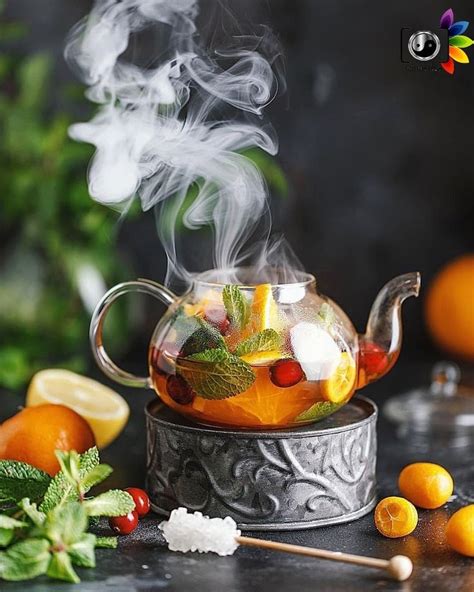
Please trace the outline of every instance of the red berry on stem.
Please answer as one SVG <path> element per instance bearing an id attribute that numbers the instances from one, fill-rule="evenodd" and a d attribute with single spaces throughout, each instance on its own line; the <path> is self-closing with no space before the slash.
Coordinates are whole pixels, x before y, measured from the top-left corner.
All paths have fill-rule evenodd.
<path id="1" fill-rule="evenodd" d="M 385 350 L 380 346 L 375 343 L 363 341 L 360 345 L 359 362 L 360 367 L 363 368 L 367 376 L 373 376 L 382 374 L 388 368 L 388 356 Z"/>
<path id="2" fill-rule="evenodd" d="M 129 534 L 134 531 L 137 526 L 138 522 L 138 513 L 134 510 L 123 516 L 113 517 L 109 518 L 109 525 L 113 531 L 120 535 L 125 535 Z"/>
<path id="3" fill-rule="evenodd" d="M 124 490 L 131 495 L 135 504 L 135 510 L 140 518 L 144 516 L 149 512 L 150 508 L 150 501 L 148 496 L 146 492 L 142 489 L 133 487 L 129 487 Z"/>
<path id="4" fill-rule="evenodd" d="M 303 371 L 300 365 L 297 361 L 288 359 L 282 359 L 273 364 L 270 370 L 270 376 L 273 383 L 278 387 L 285 388 L 293 386 L 300 382 L 303 379 L 304 375 Z"/>
<path id="5" fill-rule="evenodd" d="M 195 393 L 189 384 L 185 380 L 184 378 L 178 375 L 169 375 L 166 382 L 166 387 L 168 395 L 176 402 L 182 405 L 190 404 L 195 398 Z"/>

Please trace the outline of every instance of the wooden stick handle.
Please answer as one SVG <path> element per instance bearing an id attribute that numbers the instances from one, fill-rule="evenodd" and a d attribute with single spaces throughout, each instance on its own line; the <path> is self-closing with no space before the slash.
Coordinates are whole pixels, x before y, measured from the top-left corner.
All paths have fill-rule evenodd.
<path id="1" fill-rule="evenodd" d="M 368 567 L 382 569 L 388 573 L 395 579 L 399 581 L 403 581 L 409 578 L 413 569 L 413 565 L 411 561 L 408 557 L 401 555 L 394 556 L 389 560 L 368 557 L 296 545 L 249 537 L 239 536 L 235 540 L 241 545 L 261 548 L 307 556 L 311 557 L 343 562 Z"/>

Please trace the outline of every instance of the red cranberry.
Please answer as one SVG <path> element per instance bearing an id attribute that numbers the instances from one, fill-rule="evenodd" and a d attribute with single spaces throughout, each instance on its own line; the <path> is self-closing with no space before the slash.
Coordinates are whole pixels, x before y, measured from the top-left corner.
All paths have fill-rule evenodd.
<path id="1" fill-rule="evenodd" d="M 293 386 L 300 382 L 303 379 L 304 375 L 303 371 L 300 365 L 297 361 L 289 359 L 283 359 L 274 363 L 270 369 L 270 376 L 273 383 L 278 387 L 285 388 Z"/>
<path id="2" fill-rule="evenodd" d="M 137 513 L 139 518 L 141 518 L 149 512 L 150 508 L 150 501 L 148 496 L 146 492 L 142 489 L 133 487 L 129 487 L 124 490 L 131 495 L 134 501 L 135 505 L 135 510 Z"/>
<path id="3" fill-rule="evenodd" d="M 363 368 L 367 376 L 380 375 L 388 368 L 388 356 L 385 350 L 380 346 L 372 342 L 363 342 L 360 344 L 359 361 L 360 368 Z"/>
<path id="4" fill-rule="evenodd" d="M 189 384 L 185 380 L 184 378 L 178 375 L 169 375 L 166 382 L 166 387 L 168 395 L 176 402 L 182 405 L 190 404 L 195 398 L 195 393 Z"/>
<path id="5" fill-rule="evenodd" d="M 207 309 L 204 317 L 205 321 L 215 327 L 221 334 L 221 335 L 225 335 L 228 331 L 230 326 L 230 321 L 228 317 L 223 309 L 214 308 L 212 309 Z"/>
<path id="6" fill-rule="evenodd" d="M 120 535 L 125 535 L 129 534 L 134 531 L 137 526 L 138 522 L 138 513 L 134 510 L 123 516 L 113 517 L 109 518 L 109 525 L 113 531 Z"/>

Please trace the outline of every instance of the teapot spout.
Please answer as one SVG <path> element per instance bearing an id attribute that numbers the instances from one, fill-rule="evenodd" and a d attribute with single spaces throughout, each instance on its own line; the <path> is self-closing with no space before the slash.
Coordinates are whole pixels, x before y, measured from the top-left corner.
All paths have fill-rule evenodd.
<path id="1" fill-rule="evenodd" d="M 412 272 L 397 277 L 388 282 L 379 292 L 374 302 L 370 312 L 365 335 L 361 336 L 360 343 L 360 366 L 359 387 L 375 380 L 386 374 L 393 366 L 397 359 L 400 351 L 402 338 L 401 305 L 409 296 L 418 296 L 421 284 L 421 277 L 419 272 Z"/>

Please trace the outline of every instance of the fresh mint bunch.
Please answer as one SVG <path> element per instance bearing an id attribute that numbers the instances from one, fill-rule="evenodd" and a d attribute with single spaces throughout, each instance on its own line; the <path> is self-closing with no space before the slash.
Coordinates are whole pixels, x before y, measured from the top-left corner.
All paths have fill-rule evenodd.
<path id="1" fill-rule="evenodd" d="M 117 537 L 98 537 L 88 531 L 92 519 L 101 516 L 119 516 L 127 514 L 135 508 L 132 497 L 123 490 L 111 490 L 93 497 L 86 495 L 92 487 L 106 479 L 112 471 L 111 466 L 100 463 L 97 449 L 93 447 L 84 453 L 55 451 L 62 470 L 53 478 L 27 464 L 14 461 L 0 461 L 0 506 L 5 507 L 5 513 L 0 515 L 0 564 L 0 579 L 14 581 L 31 579 L 44 574 L 52 578 L 76 583 L 80 581 L 74 567 L 96 567 L 95 548 L 116 548 Z"/>

